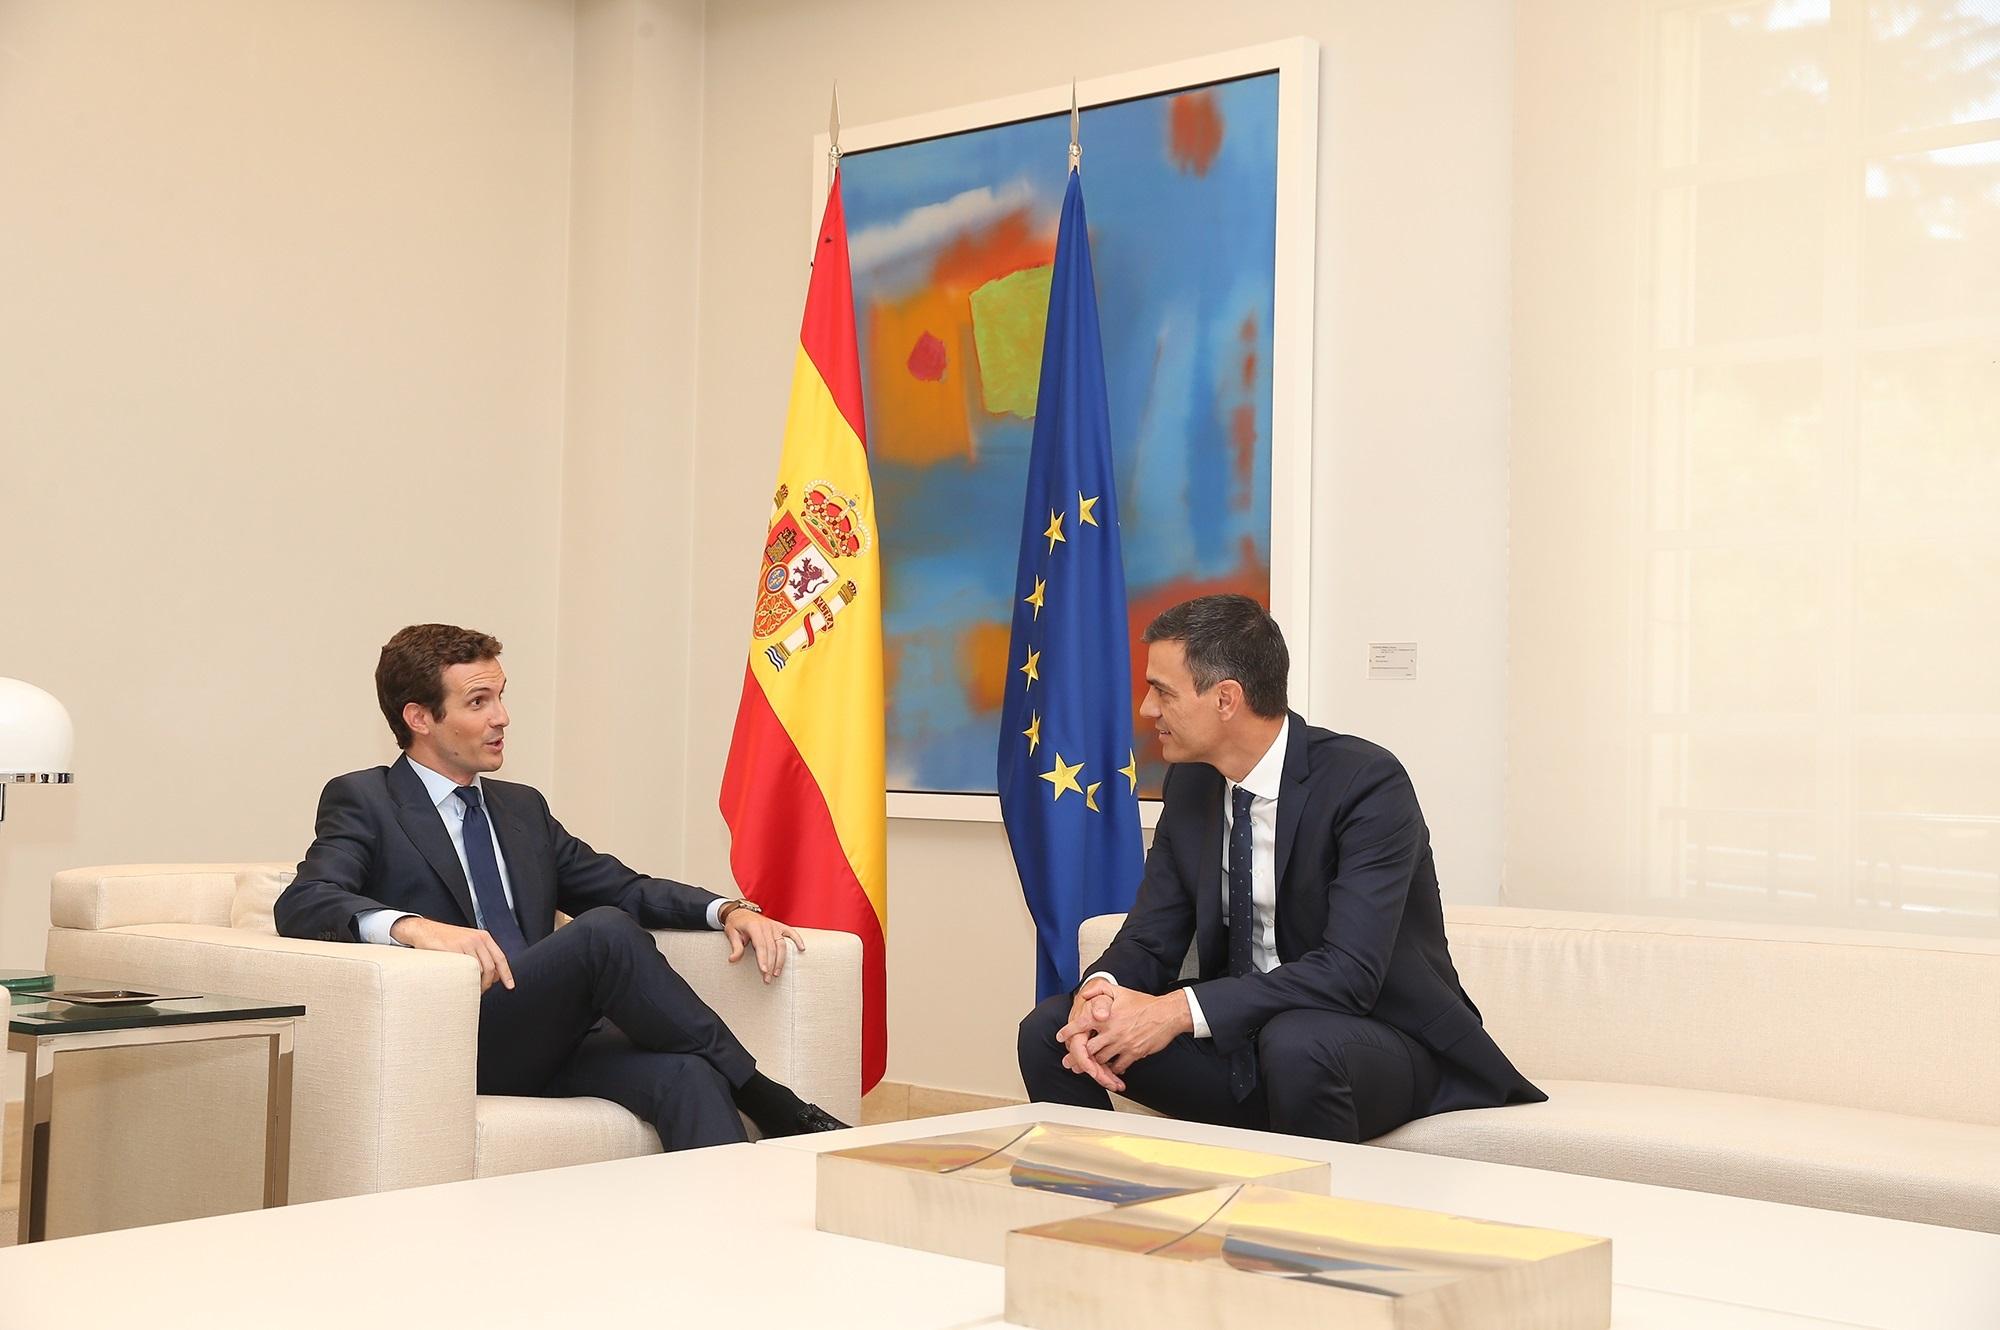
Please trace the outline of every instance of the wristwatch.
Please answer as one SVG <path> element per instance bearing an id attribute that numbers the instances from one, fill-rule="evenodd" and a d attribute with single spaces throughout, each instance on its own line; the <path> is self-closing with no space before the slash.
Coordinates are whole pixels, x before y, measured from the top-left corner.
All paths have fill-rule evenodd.
<path id="1" fill-rule="evenodd" d="M 761 915 L 765 913 L 762 906 L 753 901 L 741 898 L 724 903 L 717 915 L 717 926 L 724 924 L 732 912 L 740 908 Z"/>

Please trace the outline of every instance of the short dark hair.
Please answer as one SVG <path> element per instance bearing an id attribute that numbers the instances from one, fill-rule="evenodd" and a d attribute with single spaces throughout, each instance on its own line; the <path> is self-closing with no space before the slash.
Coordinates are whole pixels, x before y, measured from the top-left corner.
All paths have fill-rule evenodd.
<path id="1" fill-rule="evenodd" d="M 434 718 L 442 719 L 444 712 L 443 670 L 449 666 L 498 658 L 503 646 L 497 638 L 479 631 L 445 624 L 422 624 L 403 627 L 382 647 L 374 678 L 379 705 L 400 749 L 407 751 L 414 737 L 402 714 L 406 704 L 413 701 L 425 706 Z"/>
<path id="2" fill-rule="evenodd" d="M 1283 716 L 1287 711 L 1288 650 L 1276 621 L 1256 600 L 1241 594 L 1217 594 L 1194 598 L 1174 606 L 1155 617 L 1142 634 L 1144 642 L 1181 641 L 1197 693 L 1204 692 L 1226 678 L 1238 681 L 1249 709 L 1260 717 Z"/>

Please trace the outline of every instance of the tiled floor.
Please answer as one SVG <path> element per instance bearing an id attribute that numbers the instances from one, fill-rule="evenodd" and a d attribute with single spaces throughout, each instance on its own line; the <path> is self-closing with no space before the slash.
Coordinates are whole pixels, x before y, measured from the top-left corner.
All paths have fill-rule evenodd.
<path id="1" fill-rule="evenodd" d="M 908 1120 L 1010 1105 L 1025 1102 L 1021 1099 L 983 1095 L 884 1081 L 862 1100 L 862 1124 Z"/>

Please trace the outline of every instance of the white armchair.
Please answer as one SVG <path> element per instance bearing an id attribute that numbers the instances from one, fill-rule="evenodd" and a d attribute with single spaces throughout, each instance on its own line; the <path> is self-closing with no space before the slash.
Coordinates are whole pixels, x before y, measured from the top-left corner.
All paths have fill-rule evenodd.
<path id="1" fill-rule="evenodd" d="M 289 864 L 99 866 L 65 871 L 54 878 L 47 963 L 55 973 L 304 1004 L 295 1047 L 290 1194 L 292 1203 L 652 1153 L 661 1148 L 652 1127 L 607 1100 L 510 1098 L 475 1094 L 478 967 L 469 957 L 380 946 L 304 941 L 276 936 L 271 906 L 294 872 Z M 251 1208 L 259 1204 L 264 1070 L 261 1051 L 219 1043 L 70 1053 L 58 1063 L 52 1131 L 51 1236 Z M 845 1121 L 859 1120 L 860 944 L 851 934 L 804 930 L 809 946 L 767 987 L 752 964 L 727 965 L 727 939 L 712 932 L 656 932 L 661 951 L 758 1058 L 760 1069 Z"/>

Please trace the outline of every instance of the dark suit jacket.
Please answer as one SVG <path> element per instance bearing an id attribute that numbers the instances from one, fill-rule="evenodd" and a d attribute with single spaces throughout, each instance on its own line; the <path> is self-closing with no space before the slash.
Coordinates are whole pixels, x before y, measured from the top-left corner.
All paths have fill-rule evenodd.
<path id="1" fill-rule="evenodd" d="M 1407 773 L 1392 753 L 1364 740 L 1309 726 L 1292 713 L 1277 809 L 1275 932 L 1279 964 L 1269 972 L 1229 978 L 1222 866 L 1225 779 L 1207 764 L 1180 764 L 1168 769 L 1163 809 L 1134 906 L 1107 952 L 1083 972 L 1109 971 L 1124 985 L 1157 994 L 1174 986 L 1192 938 L 1201 977 L 1191 985 L 1221 1053 L 1253 1046 L 1259 1028 L 1280 1012 L 1303 1008 L 1366 1016 L 1394 1026 L 1431 1051 L 1439 1063 L 1440 1085 L 1424 1113 L 1543 1100 L 1547 1096 L 1522 1077 L 1484 1030 L 1478 1011 L 1461 987 L 1449 954 L 1428 831 Z"/>
<path id="2" fill-rule="evenodd" d="M 395 909 L 466 927 L 476 926 L 471 892 L 446 828 L 424 785 L 405 756 L 392 765 L 353 772 L 329 781 L 320 799 L 315 840 L 274 908 L 278 930 L 286 936 L 331 941 L 357 941 L 356 916 L 373 908 Z M 516 911 L 526 942 L 534 944 L 552 933 L 556 909 L 573 916 L 593 907 L 612 906 L 629 912 L 648 928 L 704 929 L 713 893 L 673 881 L 646 877 L 568 834 L 535 788 L 482 778 L 485 805 L 505 859 Z"/>

